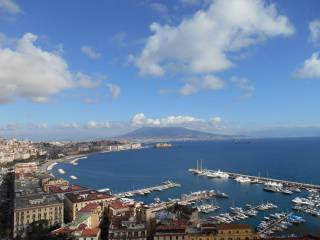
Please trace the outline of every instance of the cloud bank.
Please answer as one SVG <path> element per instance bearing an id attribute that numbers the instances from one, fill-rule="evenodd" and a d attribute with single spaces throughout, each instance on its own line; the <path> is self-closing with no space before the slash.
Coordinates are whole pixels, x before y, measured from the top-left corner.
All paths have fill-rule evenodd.
<path id="1" fill-rule="evenodd" d="M 4 47 L 5 44 L 0 45 L 0 83 L 1 87 L 0 92 L 0 103 L 6 103 L 12 101 L 17 97 L 19 97 L 27 99 L 37 103 L 42 103 L 47 102 L 49 97 L 59 93 L 64 90 L 77 87 L 90 88 L 97 86 L 97 82 L 93 81 L 91 77 L 82 73 L 72 73 L 69 71 L 67 62 L 60 54 L 55 51 L 50 52 L 44 50 L 35 44 L 37 36 L 31 33 L 27 33 L 18 39 L 12 48 Z"/>

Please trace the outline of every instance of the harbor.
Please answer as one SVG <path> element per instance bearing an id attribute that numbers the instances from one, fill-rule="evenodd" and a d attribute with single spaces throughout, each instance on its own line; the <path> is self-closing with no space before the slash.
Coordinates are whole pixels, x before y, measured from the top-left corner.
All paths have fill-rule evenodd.
<path id="1" fill-rule="evenodd" d="M 207 191 L 203 191 L 193 192 L 189 194 L 183 194 L 180 198 L 174 199 L 170 199 L 167 201 L 152 203 L 148 206 L 152 211 L 153 212 L 157 212 L 163 210 L 176 204 L 183 205 L 191 205 L 204 200 L 210 200 L 214 198 L 228 198 L 228 195 L 224 193 L 218 192 L 220 191 L 210 190 L 205 190 Z"/>
<path id="2" fill-rule="evenodd" d="M 116 196 L 122 198 L 128 197 L 132 197 L 138 195 L 146 195 L 151 193 L 152 192 L 156 191 L 160 192 L 165 190 L 181 186 L 180 184 L 169 180 L 166 181 L 159 185 L 143 188 L 139 189 L 135 189 L 130 191 L 113 194 Z M 101 192 L 105 192 L 111 190 L 108 188 L 103 188 L 105 189 L 100 189 L 97 191 Z"/>
<path id="3" fill-rule="evenodd" d="M 280 179 L 271 178 L 267 177 L 256 176 L 230 172 L 218 170 L 202 169 L 202 160 L 200 163 L 200 167 L 197 160 L 197 168 L 193 169 L 189 169 L 189 171 L 197 175 L 204 176 L 211 178 L 222 178 L 229 179 L 227 178 L 233 179 L 238 182 L 241 183 L 262 184 L 266 186 L 265 190 L 273 192 L 282 192 L 286 194 L 291 194 L 294 192 L 300 192 L 303 188 L 303 190 L 314 191 L 320 191 L 320 185 L 315 184 L 303 183 L 299 182 Z"/>
<path id="4" fill-rule="evenodd" d="M 266 172 L 267 168 L 269 173 L 262 176 L 271 176 L 277 179 L 292 180 L 299 183 L 307 182 L 317 183 L 317 174 L 309 170 L 308 165 L 319 166 L 316 158 L 307 164 L 301 166 L 301 171 L 295 173 L 287 172 L 285 166 L 289 163 L 298 164 L 298 160 L 294 159 L 295 155 L 284 155 L 279 152 L 277 158 L 285 159 L 276 166 L 263 159 L 273 159 L 275 150 L 266 155 L 248 157 L 242 150 L 252 145 L 223 142 L 203 142 L 199 143 L 177 143 L 177 147 L 170 148 L 170 152 L 152 148 L 134 152 L 109 153 L 96 155 L 91 155 L 80 161 L 78 166 L 66 163 L 54 168 L 54 174 L 63 178 L 72 175 L 79 177 L 73 183 L 86 185 L 94 189 L 107 190 L 111 189 L 113 193 L 130 193 L 122 198 L 131 198 L 137 201 L 142 201 L 152 209 L 161 211 L 166 204 L 161 201 L 172 205 L 182 198 L 183 194 L 189 194 L 214 189 L 227 193 L 230 198 L 222 199 L 213 198 L 206 200 L 198 201 L 193 204 L 190 200 L 191 207 L 199 207 L 201 217 L 206 218 L 223 213 L 230 213 L 230 207 L 245 207 L 246 203 L 255 206 L 270 202 L 278 206 L 277 210 L 259 211 L 257 216 L 234 221 L 235 224 L 249 224 L 255 228 L 267 217 L 271 214 L 286 212 L 292 212 L 303 217 L 307 221 L 300 225 L 295 224 L 286 230 L 279 232 L 279 234 L 302 233 L 310 232 L 314 234 L 319 234 L 318 228 L 320 218 L 312 214 L 314 210 L 313 206 L 295 204 L 292 200 L 298 197 L 304 202 L 310 192 L 299 186 L 290 188 L 292 195 L 279 192 L 270 192 L 265 190 L 267 184 L 274 184 L 271 177 L 265 181 L 255 181 L 254 175 L 259 176 L 259 172 Z M 131 190 L 143 189 L 153 186 L 158 186 L 167 179 L 180 184 L 181 187 L 160 191 L 153 191 L 149 193 L 142 193 L 130 196 Z M 188 171 L 189 168 L 196 169 L 196 159 L 204 159 L 202 170 L 206 169 L 211 170 L 211 176 L 205 176 L 205 171 L 195 175 Z M 260 149 L 259 154 L 272 143 L 264 141 L 253 144 Z M 246 173 L 236 180 L 227 174 L 231 172 L 238 173 Z M 57 170 L 62 167 L 66 173 L 61 175 Z M 306 180 L 305 175 L 306 171 L 313 177 Z M 212 147 L 217 152 L 212 155 Z M 246 175 L 254 176 L 246 180 Z M 213 205 L 220 207 L 216 211 Z M 231 149 L 233 154 L 224 149 Z M 297 147 L 302 146 L 299 141 L 299 146 L 289 143 Z M 98 182 L 96 176 L 101 176 Z M 129 167 L 123 168 L 124 163 Z M 200 163 L 197 170 L 201 170 Z M 256 166 L 253 170 L 252 166 Z M 159 201 L 155 201 L 157 197 Z"/>

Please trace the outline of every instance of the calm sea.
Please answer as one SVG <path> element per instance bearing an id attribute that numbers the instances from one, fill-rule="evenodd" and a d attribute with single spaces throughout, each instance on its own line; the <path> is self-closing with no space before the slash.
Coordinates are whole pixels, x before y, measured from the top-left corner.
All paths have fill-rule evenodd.
<path id="1" fill-rule="evenodd" d="M 241 184 L 231 180 L 208 179 L 204 177 L 196 176 L 188 172 L 188 168 L 196 168 L 196 160 L 203 160 L 203 168 L 214 169 L 219 169 L 226 171 L 265 176 L 308 183 L 320 184 L 320 138 L 308 138 L 304 139 L 274 139 L 254 140 L 248 144 L 236 144 L 232 141 L 182 142 L 176 142 L 172 148 L 156 149 L 152 147 L 135 151 L 126 151 L 109 153 L 93 154 L 79 161 L 77 166 L 66 163 L 57 164 L 53 170 L 53 175 L 66 178 L 72 182 L 95 189 L 110 188 L 115 193 L 158 184 L 166 180 L 173 180 L 183 185 L 181 187 L 161 192 L 155 192 L 147 196 L 137 198 L 149 204 L 156 196 L 163 200 L 180 197 L 184 193 L 188 193 L 192 191 L 216 189 L 229 194 L 229 199 L 217 200 L 217 204 L 221 206 L 221 210 L 217 214 L 227 211 L 230 206 L 243 206 L 247 203 L 254 204 L 269 201 L 280 206 L 276 211 L 290 211 L 292 206 L 291 201 L 294 197 L 307 194 L 303 192 L 289 196 L 278 193 L 270 193 L 263 191 L 263 187 L 259 185 Z M 302 214 L 308 222 L 301 225 L 290 228 L 290 233 L 310 233 L 320 235 L 320 217 L 315 217 Z M 260 213 L 259 217 L 250 219 L 245 222 L 256 226 L 261 218 L 269 213 Z M 56 169 L 62 168 L 66 171 L 66 175 L 60 175 Z M 77 180 L 69 179 L 70 175 L 78 176 Z"/>

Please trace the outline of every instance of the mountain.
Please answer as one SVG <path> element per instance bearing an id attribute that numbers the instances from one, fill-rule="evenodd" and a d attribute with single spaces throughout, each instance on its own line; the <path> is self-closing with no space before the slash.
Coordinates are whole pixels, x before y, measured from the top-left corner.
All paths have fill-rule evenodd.
<path id="1" fill-rule="evenodd" d="M 135 139 L 149 141 L 167 141 L 190 140 L 206 140 L 225 139 L 229 139 L 234 137 L 232 136 L 202 132 L 202 131 L 193 130 L 181 127 L 142 127 L 124 135 L 117 137 L 123 139 Z"/>

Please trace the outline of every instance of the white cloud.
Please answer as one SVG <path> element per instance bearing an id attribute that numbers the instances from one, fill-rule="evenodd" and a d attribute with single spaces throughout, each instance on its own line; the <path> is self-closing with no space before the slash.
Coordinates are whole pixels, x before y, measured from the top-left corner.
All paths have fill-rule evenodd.
<path id="1" fill-rule="evenodd" d="M 110 128 L 110 123 L 108 122 L 102 122 L 100 123 L 93 120 L 89 121 L 85 126 L 85 128 L 90 129 L 97 129 Z"/>
<path id="2" fill-rule="evenodd" d="M 314 52 L 311 57 L 306 60 L 305 61 L 302 67 L 303 68 L 298 69 L 298 70 L 296 73 L 296 77 L 303 79 L 309 79 L 320 78 L 320 57 L 319 52 Z"/>
<path id="3" fill-rule="evenodd" d="M 17 41 L 16 49 L 4 48 L 0 48 L 0 82 L 1 86 L 0 95 L 0 99 L 11 100 L 13 96 L 18 96 L 30 99 L 35 102 L 45 102 L 49 96 L 58 93 L 63 90 L 74 86 L 72 75 L 68 70 L 68 66 L 65 60 L 59 55 L 53 52 L 47 52 L 38 47 L 33 44 L 37 40 L 37 36 L 27 32 L 21 39 Z"/>
<path id="4" fill-rule="evenodd" d="M 148 74 L 158 76 L 164 75 L 166 71 L 165 65 L 174 65 L 182 70 L 186 70 L 196 73 L 218 72 L 230 68 L 233 64 L 226 54 L 231 52 L 235 52 L 266 39 L 280 35 L 289 36 L 294 33 L 294 29 L 286 16 L 279 15 L 274 4 L 268 4 L 262 0 L 218 0 L 213 2 L 208 9 L 198 11 L 190 18 L 185 18 L 178 26 L 161 25 L 157 23 L 151 24 L 150 29 L 153 33 L 147 40 L 144 48 L 141 53 L 136 59 L 136 64 L 140 71 L 140 74 Z"/>
<path id="5" fill-rule="evenodd" d="M 223 80 L 219 78 L 212 75 L 206 75 L 206 76 L 198 78 L 193 78 L 187 81 L 187 82 L 180 90 L 180 94 L 184 96 L 192 94 L 197 92 L 202 89 L 216 90 L 221 89 L 223 88 L 225 84 Z"/>
<path id="6" fill-rule="evenodd" d="M 243 98 L 248 98 L 252 97 L 253 93 L 255 89 L 253 85 L 251 84 L 250 80 L 249 80 L 246 78 L 233 76 L 231 79 L 231 80 L 239 89 L 243 91 L 242 99 Z"/>
<path id="7" fill-rule="evenodd" d="M 67 62 L 58 51 L 46 51 L 35 44 L 37 36 L 31 33 L 26 33 L 22 38 L 14 40 L 7 38 L 4 34 L 0 34 L 0 89 L 0 103 L 5 103 L 12 102 L 17 97 L 22 97 L 37 103 L 43 103 L 47 102 L 49 97 L 67 89 L 79 87 L 86 88 L 90 88 L 98 86 L 100 80 L 93 80 L 93 78 L 81 72 L 74 74 L 69 71 Z"/>
<path id="8" fill-rule="evenodd" d="M 80 72 L 79 71 L 76 75 L 78 86 L 84 88 L 95 88 L 99 86 L 100 85 L 100 81 L 98 80 L 93 80 L 91 76 L 84 74 Z"/>
<path id="9" fill-rule="evenodd" d="M 93 59 L 97 59 L 101 57 L 101 53 L 100 53 L 95 50 L 90 46 L 86 45 L 85 45 L 81 47 L 81 52 L 87 56 L 89 58 Z"/>
<path id="10" fill-rule="evenodd" d="M 148 118 L 143 114 L 145 113 L 137 113 L 133 118 L 131 122 L 132 126 L 174 126 L 191 125 L 197 123 L 201 123 L 205 122 L 204 120 L 190 116 L 169 116 L 164 118 L 158 119 Z"/>
<path id="11" fill-rule="evenodd" d="M 115 84 L 110 83 L 108 84 L 107 85 L 107 86 L 111 95 L 112 99 L 116 99 L 120 96 L 121 90 L 120 86 L 119 86 Z"/>
<path id="12" fill-rule="evenodd" d="M 21 12 L 21 10 L 18 4 L 13 1 L 15 0 L 0 0 L 0 9 L 10 14 L 17 14 Z"/>
<path id="13" fill-rule="evenodd" d="M 80 125 L 78 123 L 74 122 L 70 123 L 63 123 L 59 124 L 59 126 L 57 127 L 62 128 L 69 128 L 76 129 L 80 128 Z"/>
<path id="14" fill-rule="evenodd" d="M 220 124 L 222 120 L 220 117 L 215 117 L 213 118 L 212 119 L 212 123 L 215 124 Z"/>
<path id="15" fill-rule="evenodd" d="M 315 45 L 319 45 L 320 43 L 320 20 L 318 19 L 316 20 L 315 20 L 309 23 L 310 37 L 311 42 L 315 44 Z"/>

